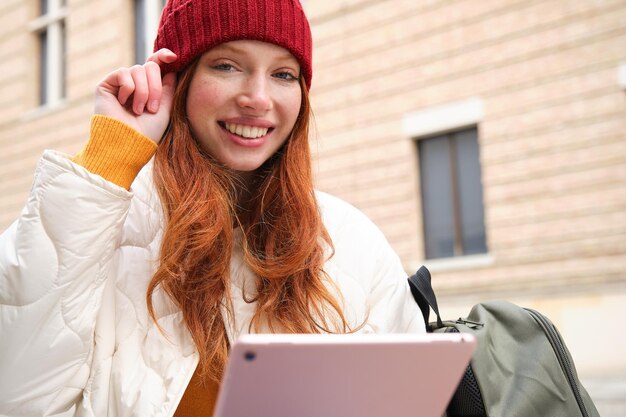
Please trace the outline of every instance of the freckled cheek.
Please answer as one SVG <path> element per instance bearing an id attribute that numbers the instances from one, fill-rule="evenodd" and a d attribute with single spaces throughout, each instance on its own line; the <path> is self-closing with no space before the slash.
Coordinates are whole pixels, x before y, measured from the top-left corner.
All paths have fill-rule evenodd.
<path id="1" fill-rule="evenodd" d="M 282 117 L 292 125 L 294 124 L 299 114 L 301 105 L 301 95 L 299 89 L 297 94 L 286 94 L 279 98 L 276 102 L 280 103 L 279 106 Z"/>
<path id="2" fill-rule="evenodd" d="M 224 100 L 224 90 L 218 83 L 201 80 L 194 80 L 190 87 L 187 100 L 187 106 L 189 114 L 195 111 L 201 110 L 204 112 L 215 110 L 223 104 Z"/>

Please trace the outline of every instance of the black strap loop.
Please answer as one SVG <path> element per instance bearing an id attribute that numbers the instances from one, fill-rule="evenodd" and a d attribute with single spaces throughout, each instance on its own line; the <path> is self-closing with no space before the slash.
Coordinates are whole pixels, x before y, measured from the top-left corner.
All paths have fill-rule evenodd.
<path id="1" fill-rule="evenodd" d="M 429 323 L 430 307 L 435 312 L 437 321 L 437 328 L 443 327 L 443 323 L 440 317 L 436 296 L 432 288 L 430 271 L 424 266 L 421 266 L 415 274 L 408 278 L 408 280 L 411 290 L 411 292 L 422 313 L 427 331 L 431 331 L 434 330 L 430 327 Z"/>

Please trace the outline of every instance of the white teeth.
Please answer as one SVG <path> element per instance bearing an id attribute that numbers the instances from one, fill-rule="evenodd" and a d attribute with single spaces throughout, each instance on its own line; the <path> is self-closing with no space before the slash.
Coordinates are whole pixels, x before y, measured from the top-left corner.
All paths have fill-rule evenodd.
<path id="1" fill-rule="evenodd" d="M 269 129 L 267 128 L 258 127 L 225 123 L 224 124 L 225 128 L 230 132 L 237 135 L 247 138 L 252 139 L 264 136 L 266 135 Z"/>

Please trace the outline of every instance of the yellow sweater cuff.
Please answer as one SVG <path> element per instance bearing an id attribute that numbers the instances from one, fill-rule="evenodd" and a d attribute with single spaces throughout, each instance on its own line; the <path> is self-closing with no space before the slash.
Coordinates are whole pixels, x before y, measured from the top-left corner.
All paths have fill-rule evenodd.
<path id="1" fill-rule="evenodd" d="M 71 159 L 91 172 L 100 176 L 124 188 L 128 189 L 141 169 L 149 160 L 156 151 L 157 145 L 151 140 L 129 126 L 111 117 L 100 115 L 93 115 L 91 122 L 90 139 L 82 150 Z"/>

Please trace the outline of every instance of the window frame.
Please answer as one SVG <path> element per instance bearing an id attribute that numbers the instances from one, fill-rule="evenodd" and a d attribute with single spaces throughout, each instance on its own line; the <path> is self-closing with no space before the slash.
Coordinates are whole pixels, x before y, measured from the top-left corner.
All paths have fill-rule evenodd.
<path id="1" fill-rule="evenodd" d="M 153 45 L 156 35 L 161 14 L 167 0 L 133 0 L 134 42 L 134 60 L 136 64 L 141 64 L 145 63 L 147 57 L 152 53 Z"/>
<path id="2" fill-rule="evenodd" d="M 472 213 L 471 205 L 466 207 L 466 212 L 463 207 L 468 201 L 463 198 L 463 191 L 461 185 L 460 168 L 463 164 L 461 159 L 462 155 L 459 150 L 462 141 L 473 140 L 474 149 L 477 150 L 479 133 L 478 126 L 475 125 L 444 133 L 415 139 L 417 157 L 420 165 L 420 182 L 422 209 L 424 247 L 425 259 L 434 260 L 445 258 L 447 256 L 428 257 L 429 239 L 433 237 L 428 235 L 427 224 L 427 216 L 434 211 L 426 209 L 424 198 L 425 187 L 424 182 L 427 178 L 431 181 L 433 177 L 424 174 L 424 151 L 423 146 L 426 141 L 436 141 L 445 147 L 445 155 L 447 174 L 441 175 L 449 180 L 440 189 L 447 190 L 450 204 L 449 211 L 444 210 L 450 216 L 444 216 L 451 220 L 451 226 L 450 230 L 452 239 L 452 253 L 448 258 L 455 258 L 483 254 L 488 252 L 484 219 L 484 204 L 481 200 L 482 228 L 484 251 L 474 252 L 466 240 L 469 236 L 464 224 L 464 219 L 468 213 Z M 482 201 L 482 184 L 478 183 L 479 190 L 473 189 L 475 195 L 481 195 Z M 480 160 L 476 160 L 478 171 L 473 172 L 482 175 L 480 171 Z M 474 155 L 470 155 L 473 163 Z M 470 138 L 463 137 L 470 134 Z M 466 166 L 468 159 L 464 159 Z M 441 212 L 442 210 L 435 210 L 435 212 Z M 427 189 L 433 190 L 432 186 Z"/>
<path id="3" fill-rule="evenodd" d="M 63 102 L 66 96 L 66 43 L 65 22 L 68 14 L 68 10 L 64 0 L 42 0 L 39 16 L 29 23 L 29 30 L 38 38 L 39 52 L 39 94 L 38 103 L 40 107 L 54 107 Z"/>
<path id="4" fill-rule="evenodd" d="M 484 117 L 484 107 L 483 100 L 479 97 L 470 97 L 466 99 L 445 103 L 406 113 L 402 121 L 402 130 L 406 139 L 412 141 L 417 148 L 417 141 L 474 126 L 480 131 L 480 125 Z M 495 260 L 489 251 L 487 221 L 485 217 L 485 229 L 487 253 L 465 255 L 443 258 L 426 259 L 424 250 L 424 256 L 416 261 L 411 269 L 415 269 L 424 264 L 433 272 L 445 272 L 457 270 L 464 270 L 492 266 Z M 420 181 L 418 177 L 416 186 L 419 187 Z M 418 157 L 415 164 L 419 165 Z M 421 222 L 424 216 L 419 216 Z M 420 227 L 423 231 L 423 222 Z M 415 149 L 415 155 L 417 155 L 417 149 Z M 419 174 L 419 168 L 415 171 Z M 421 192 L 419 198 L 421 202 Z M 421 211 L 421 207 L 416 209 Z"/>

